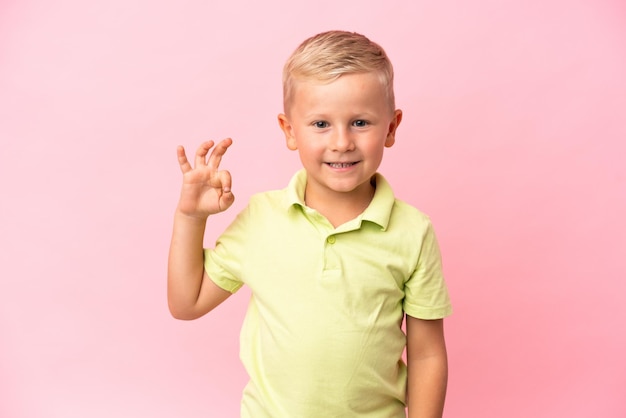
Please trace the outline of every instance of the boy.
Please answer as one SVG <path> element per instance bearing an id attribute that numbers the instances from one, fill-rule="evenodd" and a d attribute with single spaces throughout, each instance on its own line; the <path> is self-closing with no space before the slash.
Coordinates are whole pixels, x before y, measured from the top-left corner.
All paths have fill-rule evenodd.
<path id="1" fill-rule="evenodd" d="M 284 113 L 277 116 L 289 149 L 298 151 L 304 168 L 293 177 L 287 189 L 257 194 L 218 240 L 214 249 L 203 250 L 203 238 L 207 217 L 225 210 L 234 202 L 230 174 L 218 167 L 232 140 L 203 143 L 196 152 L 194 168 L 187 160 L 183 147 L 178 147 L 178 158 L 183 174 L 183 186 L 175 217 L 168 272 L 168 304 L 173 317 L 193 320 L 212 310 L 246 283 L 253 291 L 241 334 L 241 358 L 250 378 L 242 397 L 241 416 L 254 418 L 355 417 L 404 417 L 407 403 L 409 417 L 441 417 L 447 384 L 447 362 L 442 319 L 451 312 L 436 240 L 428 217 L 395 197 L 389 185 L 377 171 L 385 148 L 393 145 L 403 112 L 395 109 L 392 66 L 381 47 L 359 34 L 336 31 L 319 34 L 303 42 L 288 60 L 283 71 Z M 406 336 L 400 326 L 406 316 Z M 401 359 L 406 345 L 407 365 Z"/>

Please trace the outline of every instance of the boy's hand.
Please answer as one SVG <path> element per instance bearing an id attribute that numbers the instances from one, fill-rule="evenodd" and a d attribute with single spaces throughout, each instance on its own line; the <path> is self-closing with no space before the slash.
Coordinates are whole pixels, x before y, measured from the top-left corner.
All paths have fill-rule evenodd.
<path id="1" fill-rule="evenodd" d="M 178 207 L 178 211 L 183 214 L 194 218 L 205 219 L 210 215 L 224 211 L 230 207 L 234 201 L 234 196 L 231 191 L 231 176 L 229 172 L 224 170 L 218 170 L 222 157 L 232 143 L 232 139 L 228 138 L 218 143 L 211 152 L 207 160 L 207 155 L 214 145 L 214 141 L 208 141 L 200 145 L 196 152 L 194 168 L 189 162 L 183 147 L 179 146 L 177 150 L 178 160 L 183 176 L 183 184 Z"/>

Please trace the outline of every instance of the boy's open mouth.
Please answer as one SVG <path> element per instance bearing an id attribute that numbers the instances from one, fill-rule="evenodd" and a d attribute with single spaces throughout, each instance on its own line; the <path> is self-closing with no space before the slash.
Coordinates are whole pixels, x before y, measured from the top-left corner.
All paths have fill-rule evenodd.
<path id="1" fill-rule="evenodd" d="M 333 168 L 348 168 L 358 163 L 359 162 L 349 162 L 341 163 L 337 162 L 337 163 L 330 162 L 326 163 L 326 164 Z"/>

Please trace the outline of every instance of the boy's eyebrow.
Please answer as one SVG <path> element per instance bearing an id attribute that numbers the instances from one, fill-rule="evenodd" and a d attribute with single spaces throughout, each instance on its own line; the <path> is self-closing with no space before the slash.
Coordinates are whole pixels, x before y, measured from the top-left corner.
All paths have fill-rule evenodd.
<path id="1" fill-rule="evenodd" d="M 369 116 L 369 117 L 377 115 L 379 112 L 375 110 L 364 109 L 351 110 L 341 113 L 350 113 L 350 117 Z M 302 116 L 306 118 L 313 117 L 331 117 L 337 114 L 333 112 L 317 112 L 313 111 L 309 113 L 303 113 Z"/>
<path id="2" fill-rule="evenodd" d="M 329 114 L 323 113 L 306 113 L 302 115 L 302 118 L 305 119 L 309 120 L 310 119 L 327 119 L 330 117 Z"/>
<path id="3" fill-rule="evenodd" d="M 371 119 L 377 117 L 375 112 L 356 112 L 348 116 L 350 120 L 359 119 Z M 303 119 L 309 120 L 326 119 L 334 119 L 333 114 L 316 113 L 307 114 L 303 115 Z"/>

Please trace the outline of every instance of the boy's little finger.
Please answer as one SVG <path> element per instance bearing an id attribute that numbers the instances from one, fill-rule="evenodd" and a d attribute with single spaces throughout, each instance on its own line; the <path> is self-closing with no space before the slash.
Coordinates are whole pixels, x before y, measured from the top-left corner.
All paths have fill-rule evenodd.
<path id="1" fill-rule="evenodd" d="M 191 170 L 192 168 L 187 158 L 184 147 L 180 144 L 177 148 L 177 156 L 179 165 L 181 170 L 183 174 Z"/>

